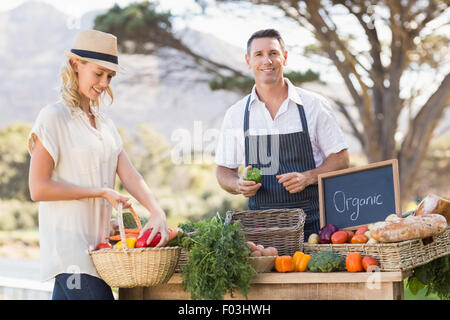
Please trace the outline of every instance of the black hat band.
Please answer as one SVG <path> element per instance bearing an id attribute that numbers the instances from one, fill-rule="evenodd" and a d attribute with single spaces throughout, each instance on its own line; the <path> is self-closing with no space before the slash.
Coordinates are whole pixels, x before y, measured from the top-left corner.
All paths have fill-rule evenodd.
<path id="1" fill-rule="evenodd" d="M 118 64 L 118 57 L 113 55 L 106 54 L 92 51 L 75 49 L 71 49 L 71 52 L 84 58 L 90 58 L 110 62 L 114 64 Z"/>

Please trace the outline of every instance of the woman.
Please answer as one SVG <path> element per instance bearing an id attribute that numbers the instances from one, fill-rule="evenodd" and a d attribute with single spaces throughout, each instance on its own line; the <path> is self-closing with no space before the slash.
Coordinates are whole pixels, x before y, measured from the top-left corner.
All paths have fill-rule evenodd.
<path id="1" fill-rule="evenodd" d="M 44 281 L 55 277 L 53 299 L 114 299 L 110 288 L 98 275 L 89 255 L 88 251 L 93 249 L 108 236 L 112 208 L 117 209 L 120 202 L 125 209 L 130 206 L 130 199 L 114 190 L 116 172 L 125 189 L 152 214 L 142 231 L 153 228 L 148 243 L 160 231 L 161 240 L 157 247 L 165 245 L 168 240 L 168 233 L 165 213 L 158 205 L 142 177 L 133 166 L 123 148 L 121 139 L 113 122 L 99 110 L 99 104 L 106 93 L 110 98 L 112 104 L 113 96 L 109 83 L 119 69 L 117 55 L 117 39 L 113 35 L 93 30 L 84 30 L 77 34 L 71 51 L 66 53 L 68 60 L 62 71 L 61 101 L 47 106 L 41 110 L 29 136 L 28 146 L 31 157 L 29 180 L 30 195 L 33 201 L 40 201 L 39 218 L 42 277 Z"/>

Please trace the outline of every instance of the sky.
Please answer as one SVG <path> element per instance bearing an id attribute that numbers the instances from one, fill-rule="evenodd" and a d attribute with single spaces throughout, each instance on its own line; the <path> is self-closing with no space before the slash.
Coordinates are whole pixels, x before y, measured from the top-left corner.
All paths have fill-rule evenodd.
<path id="1" fill-rule="evenodd" d="M 248 39 L 254 31 L 272 27 L 280 31 L 289 49 L 293 50 L 289 57 L 289 62 L 293 69 L 305 71 L 310 67 L 307 60 L 297 53 L 300 47 L 313 42 L 313 38 L 307 31 L 300 28 L 294 22 L 290 22 L 285 19 L 272 19 L 267 17 L 273 16 L 273 8 L 263 8 L 256 13 L 250 4 L 243 3 L 239 5 L 239 12 L 237 13 L 235 4 L 227 5 L 222 4 L 220 8 L 208 7 L 206 16 L 202 14 L 200 9 L 194 0 L 160 0 L 160 9 L 165 10 L 170 10 L 173 14 L 181 17 L 174 21 L 174 29 L 181 29 L 187 27 L 211 34 L 236 46 L 244 49 Z M 116 3 L 123 7 L 137 0 L 15 0 L 0 1 L 0 11 L 10 10 L 25 2 L 36 1 L 48 3 L 70 16 L 76 18 L 91 10 L 108 9 Z M 234 25 L 230 29 L 230 20 Z M 202 0 L 211 3 L 213 0 Z"/>
<path id="2" fill-rule="evenodd" d="M 290 21 L 271 7 L 259 6 L 257 11 L 251 4 L 245 2 L 237 4 L 221 4 L 220 7 L 208 6 L 205 16 L 201 11 L 195 0 L 159 0 L 159 7 L 163 10 L 170 10 L 173 15 L 180 17 L 173 21 L 175 30 L 180 30 L 187 27 L 206 33 L 212 34 L 218 38 L 245 50 L 247 40 L 254 31 L 261 29 L 274 28 L 280 31 L 288 49 L 288 68 L 303 72 L 310 69 L 326 76 L 325 82 L 343 82 L 335 68 L 331 65 L 329 60 L 322 58 L 314 61 L 303 56 L 303 48 L 307 45 L 313 43 L 314 39 L 310 33 L 296 23 Z M 27 1 L 38 1 L 48 3 L 70 16 L 76 18 L 91 10 L 108 9 L 116 3 L 123 7 L 137 0 L 9 0 L 0 2 L 0 11 L 10 10 Z M 354 25 L 347 15 L 338 15 L 336 21 L 341 31 L 352 33 L 356 32 Z M 390 30 L 377 25 L 381 41 L 390 42 Z M 361 51 L 368 50 L 366 41 L 354 41 L 355 50 Z M 444 19 L 449 17 L 449 10 L 441 17 Z M 214 0 L 200 0 L 207 3 L 214 3 Z"/>

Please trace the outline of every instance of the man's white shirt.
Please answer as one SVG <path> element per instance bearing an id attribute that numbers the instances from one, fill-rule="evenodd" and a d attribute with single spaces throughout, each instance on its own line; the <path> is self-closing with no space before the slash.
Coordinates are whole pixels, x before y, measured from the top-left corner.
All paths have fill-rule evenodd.
<path id="1" fill-rule="evenodd" d="M 285 134 L 297 132 L 304 130 L 301 122 L 297 104 L 303 105 L 305 113 L 316 167 L 320 166 L 329 155 L 348 148 L 343 133 L 338 124 L 328 101 L 320 95 L 293 85 L 289 80 L 285 78 L 288 88 L 288 96 L 281 106 L 273 120 L 264 103 L 257 97 L 255 85 L 251 93 L 249 108 L 249 135 L 262 135 Z M 243 132 L 245 108 L 248 96 L 246 96 L 226 110 L 216 149 L 215 164 L 231 168 L 237 168 L 244 162 L 245 154 L 244 131 Z"/>

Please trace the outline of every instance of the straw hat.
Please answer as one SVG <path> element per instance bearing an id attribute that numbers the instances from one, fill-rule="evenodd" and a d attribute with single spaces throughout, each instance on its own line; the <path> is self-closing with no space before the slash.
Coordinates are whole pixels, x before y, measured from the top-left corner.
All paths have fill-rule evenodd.
<path id="1" fill-rule="evenodd" d="M 123 68 L 119 66 L 118 61 L 117 39 L 115 35 L 95 30 L 82 30 L 76 35 L 71 51 L 65 51 L 66 56 L 69 58 L 75 58 L 91 62 L 114 71 L 124 72 Z"/>

